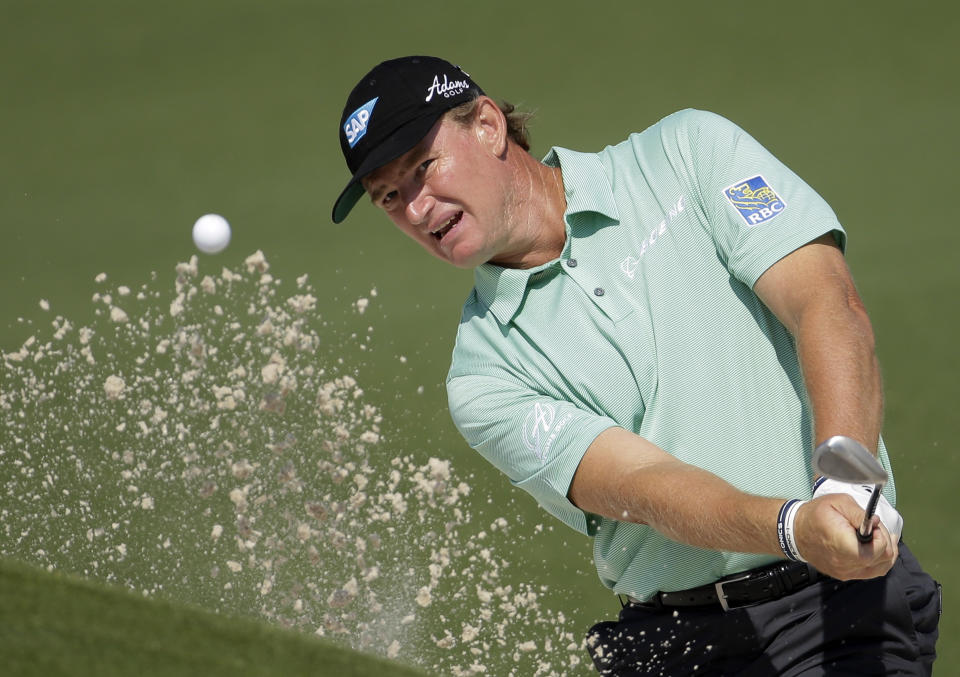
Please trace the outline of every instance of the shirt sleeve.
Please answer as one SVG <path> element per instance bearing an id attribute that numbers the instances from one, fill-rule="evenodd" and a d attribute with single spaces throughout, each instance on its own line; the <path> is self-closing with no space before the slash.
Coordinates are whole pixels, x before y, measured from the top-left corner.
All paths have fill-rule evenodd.
<path id="1" fill-rule="evenodd" d="M 567 495 L 571 481 L 587 448 L 602 431 L 617 425 L 612 419 L 581 409 L 572 403 L 541 394 L 506 375 L 471 375 L 449 376 L 447 383 L 449 407 L 455 424 L 470 446 L 481 453 L 487 460 L 509 477 L 511 483 L 532 495 L 545 510 L 579 532 L 591 535 L 596 522 L 569 501 Z"/>
<path id="2" fill-rule="evenodd" d="M 720 116 L 702 111 L 684 111 L 679 120 L 685 132 L 676 136 L 682 146 L 684 137 L 688 146 L 681 151 L 689 168 L 693 193 L 699 197 L 705 225 L 732 275 L 751 287 L 768 268 L 786 255 L 823 234 L 832 233 L 842 249 L 846 247 L 846 235 L 832 209 L 819 194 L 740 127 Z"/>

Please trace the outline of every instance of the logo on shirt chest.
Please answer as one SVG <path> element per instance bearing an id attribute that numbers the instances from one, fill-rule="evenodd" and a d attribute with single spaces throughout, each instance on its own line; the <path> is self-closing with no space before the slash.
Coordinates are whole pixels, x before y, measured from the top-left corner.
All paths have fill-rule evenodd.
<path id="1" fill-rule="evenodd" d="M 670 208 L 666 217 L 654 228 L 650 232 L 644 239 L 641 245 L 639 253 L 635 256 L 627 256 L 622 262 L 620 267 L 623 273 L 632 280 L 642 257 L 648 252 L 653 249 L 659 239 L 667 233 L 669 227 L 675 220 L 685 209 L 684 201 L 685 197 L 681 195 L 678 199 Z"/>

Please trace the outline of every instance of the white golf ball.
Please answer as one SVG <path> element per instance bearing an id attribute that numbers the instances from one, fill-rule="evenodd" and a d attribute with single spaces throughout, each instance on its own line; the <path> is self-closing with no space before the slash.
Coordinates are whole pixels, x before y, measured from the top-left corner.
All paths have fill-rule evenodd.
<path id="1" fill-rule="evenodd" d="M 192 234 L 194 242 L 198 249 L 205 253 L 212 254 L 218 253 L 225 249 L 229 243 L 231 236 L 231 229 L 227 219 L 217 214 L 207 214 L 200 217 L 193 226 Z"/>

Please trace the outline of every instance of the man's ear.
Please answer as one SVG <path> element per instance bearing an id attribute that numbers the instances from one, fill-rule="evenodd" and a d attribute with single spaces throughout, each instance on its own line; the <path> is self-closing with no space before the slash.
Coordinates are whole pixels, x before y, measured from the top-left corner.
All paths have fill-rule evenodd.
<path id="1" fill-rule="evenodd" d="M 497 104 L 490 97 L 482 96 L 477 104 L 474 120 L 474 128 L 478 141 L 496 157 L 500 157 L 505 153 L 507 146 L 507 123 L 504 115 Z"/>

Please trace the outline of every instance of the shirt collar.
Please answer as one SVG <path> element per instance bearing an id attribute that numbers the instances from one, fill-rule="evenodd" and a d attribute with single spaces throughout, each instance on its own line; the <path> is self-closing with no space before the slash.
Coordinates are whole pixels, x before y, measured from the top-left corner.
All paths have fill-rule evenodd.
<path id="1" fill-rule="evenodd" d="M 551 167 L 561 166 L 567 206 L 564 216 L 567 239 L 561 259 L 569 258 L 571 247 L 571 220 L 571 216 L 587 212 L 602 215 L 604 221 L 619 223 L 619 215 L 608 176 L 597 154 L 577 152 L 559 147 L 552 147 L 542 162 Z M 474 270 L 474 284 L 480 301 L 487 306 L 501 324 L 508 324 L 517 313 L 524 298 L 530 277 L 553 266 L 555 261 L 530 269 L 512 269 L 490 264 L 482 264 Z"/>
<path id="2" fill-rule="evenodd" d="M 599 157 L 594 153 L 584 153 L 570 150 L 560 147 L 552 147 L 543 160 L 543 164 L 553 167 L 561 166 L 567 204 L 565 218 L 577 213 L 590 212 L 598 213 L 612 220 L 619 222 L 619 215 L 608 175 Z"/>

